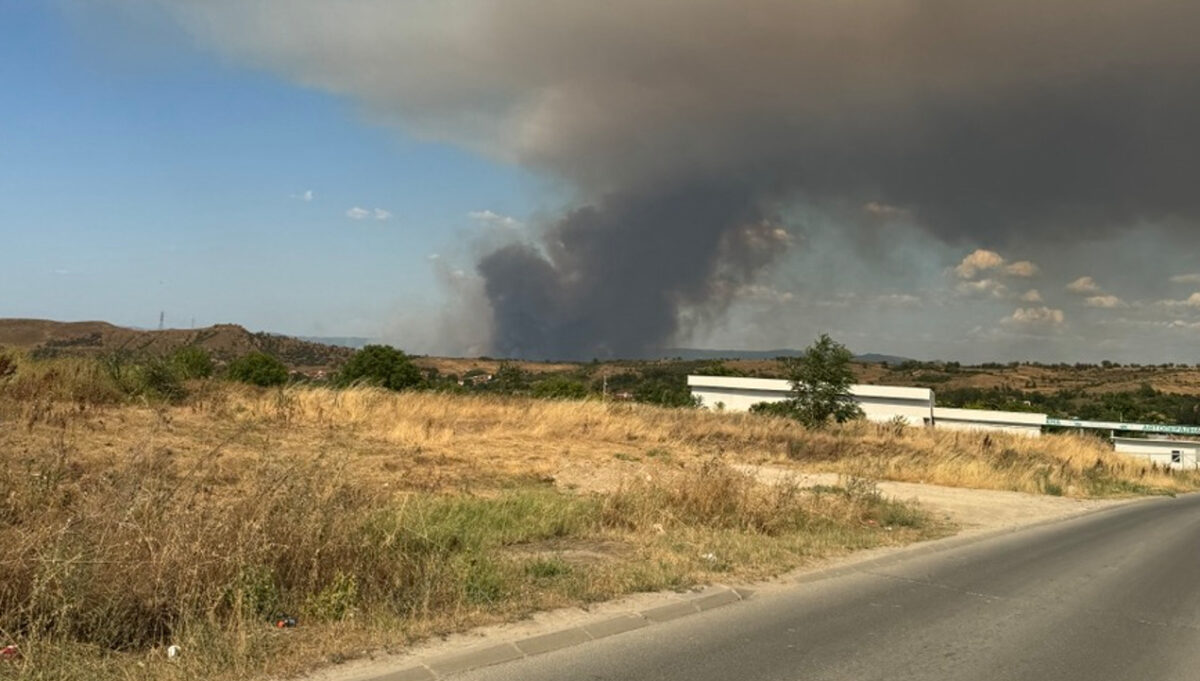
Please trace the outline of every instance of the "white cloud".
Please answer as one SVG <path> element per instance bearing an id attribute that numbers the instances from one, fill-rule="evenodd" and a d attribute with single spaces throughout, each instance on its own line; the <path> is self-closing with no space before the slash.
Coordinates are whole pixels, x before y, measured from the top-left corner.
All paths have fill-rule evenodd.
<path id="1" fill-rule="evenodd" d="M 1161 306 L 1170 307 L 1200 307 L 1200 292 L 1195 292 L 1185 300 L 1160 300 L 1157 304 Z"/>
<path id="2" fill-rule="evenodd" d="M 959 295 L 970 296 L 989 295 L 995 298 L 1002 298 L 1008 296 L 1008 289 L 1006 285 L 997 280 L 988 278 L 976 281 L 967 281 L 961 282 L 957 285 L 956 290 Z"/>
<path id="3" fill-rule="evenodd" d="M 1088 297 L 1085 301 L 1085 305 L 1089 307 L 1112 309 L 1115 308 L 1127 307 L 1127 304 L 1118 297 L 1113 295 L 1100 295 Z"/>
<path id="4" fill-rule="evenodd" d="M 1016 277 L 1028 278 L 1036 275 L 1039 271 L 1038 266 L 1030 261 L 1016 261 L 1004 267 L 1004 272 L 1009 275 Z"/>
<path id="5" fill-rule="evenodd" d="M 977 249 L 963 259 L 959 265 L 954 268 L 955 273 L 962 279 L 971 279 L 981 272 L 998 268 L 1004 265 L 1005 259 L 996 252 L 984 249 Z"/>
<path id="6" fill-rule="evenodd" d="M 427 260 L 431 261 L 436 261 L 440 259 L 441 258 L 440 254 L 436 253 L 432 253 L 427 256 Z"/>
<path id="7" fill-rule="evenodd" d="M 1101 288 L 1091 276 L 1082 276 L 1067 285 L 1067 290 L 1074 293 L 1085 294 L 1097 294 L 1101 292 Z"/>
<path id="8" fill-rule="evenodd" d="M 899 293 L 888 294 L 880 295 L 875 298 L 876 302 L 882 305 L 890 307 L 911 307 L 920 305 L 922 301 L 920 297 L 911 294 Z"/>
<path id="9" fill-rule="evenodd" d="M 1031 289 L 1020 296 L 1020 300 L 1027 302 L 1036 303 L 1044 302 L 1043 298 L 1037 289 Z"/>
<path id="10" fill-rule="evenodd" d="M 294 194 L 290 195 L 290 198 L 306 202 L 312 202 L 315 198 L 315 194 L 313 190 L 309 189 L 300 194 Z"/>
<path id="11" fill-rule="evenodd" d="M 875 201 L 871 201 L 863 205 L 863 210 L 874 216 L 882 218 L 891 218 L 898 217 L 905 214 L 905 210 L 899 207 L 885 203 Z"/>
<path id="12" fill-rule="evenodd" d="M 1006 259 L 997 252 L 985 249 L 978 249 L 965 257 L 953 270 L 959 279 L 969 280 L 988 272 L 993 272 L 1010 277 L 1027 278 L 1036 276 L 1040 270 L 1036 264 L 1027 260 L 1023 260 L 1009 263 Z"/>
<path id="13" fill-rule="evenodd" d="M 1172 283 L 1196 284 L 1200 284 L 1200 273 L 1189 273 L 1185 274 L 1175 275 L 1169 278 Z"/>
<path id="14" fill-rule="evenodd" d="M 386 209 L 376 208 L 369 210 L 358 206 L 354 206 L 346 211 L 346 216 L 355 220 L 363 220 L 371 218 L 381 221 L 387 220 L 392 217 L 392 213 Z"/>
<path id="15" fill-rule="evenodd" d="M 738 297 L 747 300 L 763 302 L 780 303 L 790 302 L 795 297 L 792 292 L 779 290 L 773 287 L 761 285 L 748 285 L 738 288 L 736 293 Z"/>
<path id="16" fill-rule="evenodd" d="M 1014 311 L 1012 315 L 1004 319 L 1003 323 L 1027 326 L 1043 326 L 1054 327 L 1061 326 L 1064 322 L 1064 315 L 1062 310 L 1041 306 L 1039 307 L 1019 308 Z"/>
<path id="17" fill-rule="evenodd" d="M 468 217 L 474 220 L 490 226 L 495 226 L 511 228 L 516 228 L 520 226 L 521 222 L 512 217 L 496 213 L 490 210 L 468 212 Z"/>

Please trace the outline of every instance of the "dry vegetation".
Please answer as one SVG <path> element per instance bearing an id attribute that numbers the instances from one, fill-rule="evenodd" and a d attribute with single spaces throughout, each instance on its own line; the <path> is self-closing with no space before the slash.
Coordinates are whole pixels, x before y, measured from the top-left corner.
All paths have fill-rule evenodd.
<path id="1" fill-rule="evenodd" d="M 1197 477 L 1151 469 L 1113 455 L 1093 440 L 1062 437 L 1030 441 L 858 424 L 816 433 L 775 418 L 594 402 L 556 402 L 516 398 L 302 388 L 263 391 L 215 381 L 193 383 L 190 397 L 176 404 L 131 401 L 106 383 L 106 374 L 89 360 L 22 361 L 0 378 L 0 646 L 16 641 L 22 657 L 0 663 L 0 678 L 239 678 L 288 673 L 467 626 L 522 616 L 532 610 L 595 601 L 624 593 L 775 574 L 817 558 L 865 547 L 913 541 L 947 531 L 912 506 L 879 498 L 865 476 L 1086 496 L 1195 489 Z M 763 462 L 844 473 L 840 490 L 758 485 L 726 464 Z M 282 613 L 298 617 L 301 626 L 277 630 L 271 623 Z M 181 645 L 182 657 L 166 660 L 167 644 Z"/>

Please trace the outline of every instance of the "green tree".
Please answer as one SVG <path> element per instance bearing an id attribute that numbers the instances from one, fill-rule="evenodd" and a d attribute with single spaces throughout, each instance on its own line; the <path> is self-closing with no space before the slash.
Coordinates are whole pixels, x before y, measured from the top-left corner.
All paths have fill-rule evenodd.
<path id="1" fill-rule="evenodd" d="M 282 385 L 288 381 L 288 369 L 280 360 L 271 355 L 259 352 L 254 352 L 236 359 L 229 364 L 228 375 L 231 379 L 264 387 Z"/>
<path id="2" fill-rule="evenodd" d="M 390 346 L 382 345 L 367 345 L 355 353 L 340 370 L 338 376 L 338 384 L 345 385 L 361 382 L 393 390 L 401 390 L 416 386 L 422 382 L 422 375 L 419 369 L 404 352 Z"/>
<path id="3" fill-rule="evenodd" d="M 846 347 L 833 340 L 826 334 L 821 334 L 817 341 L 808 347 L 801 356 L 785 358 L 783 362 L 787 378 L 791 382 L 793 396 L 789 403 L 791 415 L 810 427 L 821 427 L 831 419 L 839 423 L 862 417 L 862 413 L 849 390 L 855 379 L 851 366 L 853 355 Z"/>

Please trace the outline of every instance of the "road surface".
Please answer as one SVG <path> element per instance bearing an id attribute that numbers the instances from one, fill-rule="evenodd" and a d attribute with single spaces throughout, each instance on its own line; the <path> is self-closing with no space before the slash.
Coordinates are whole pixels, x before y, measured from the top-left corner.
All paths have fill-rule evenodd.
<path id="1" fill-rule="evenodd" d="M 1069 681 L 1200 679 L 1200 494 L 1119 506 L 1079 518 L 1016 532 L 926 555 L 910 555 L 868 563 L 852 571 L 764 589 L 744 603 L 456 677 L 465 681 L 547 681 L 596 679 L 638 681 L 1042 680 Z"/>

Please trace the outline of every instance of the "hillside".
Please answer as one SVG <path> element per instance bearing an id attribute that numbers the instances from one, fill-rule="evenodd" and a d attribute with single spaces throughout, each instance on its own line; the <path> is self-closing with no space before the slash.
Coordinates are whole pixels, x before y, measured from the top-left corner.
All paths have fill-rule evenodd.
<path id="1" fill-rule="evenodd" d="M 855 365 L 857 380 L 862 383 L 929 387 L 941 394 L 959 391 L 1015 391 L 1030 396 L 1058 394 L 1065 391 L 1081 395 L 1096 396 L 1143 391 L 1147 386 L 1161 393 L 1200 397 L 1200 366 L 1175 365 L 1059 364 L 1054 365 L 1018 363 L 963 366 L 953 362 L 921 362 L 876 355 L 859 357 Z M 263 332 L 252 332 L 231 323 L 196 329 L 171 329 L 152 331 L 124 328 L 100 321 L 70 322 L 24 319 L 0 319 L 0 347 L 15 347 L 44 355 L 102 355 L 117 352 L 163 356 L 183 346 L 196 345 L 208 350 L 217 360 L 226 361 L 253 351 L 273 353 L 294 369 L 313 370 L 334 367 L 353 354 L 353 348 Z M 562 374 L 589 383 L 620 375 L 667 376 L 724 371 L 745 376 L 782 377 L 781 367 L 773 357 L 747 357 L 735 351 L 705 351 L 728 356 L 665 360 L 621 360 L 587 363 L 515 361 L 511 364 L 532 375 Z M 502 360 L 488 357 L 462 358 L 423 356 L 413 358 L 421 368 L 459 377 L 470 372 L 496 373 Z M 886 362 L 870 361 L 878 357 L 888 357 Z"/>
<path id="2" fill-rule="evenodd" d="M 238 325 L 224 324 L 196 329 L 141 330 L 122 327 L 99 321 L 71 322 L 25 319 L 0 319 L 0 346 L 20 348 L 41 356 L 68 355 L 96 356 L 120 353 L 154 356 L 166 355 L 182 347 L 197 346 L 205 349 L 220 361 L 226 361 L 256 351 L 272 354 L 291 367 L 298 370 L 327 368 L 339 364 L 354 352 L 350 348 L 337 347 L 264 332 L 251 332 Z"/>
<path id="3" fill-rule="evenodd" d="M 858 382 L 871 384 L 928 387 L 938 391 L 973 389 L 982 390 L 1014 390 L 1036 394 L 1050 394 L 1065 390 L 1093 395 L 1137 391 L 1147 385 L 1160 392 L 1185 395 L 1200 395 L 1200 368 L 1184 365 L 1120 365 L 1060 364 L 1054 365 L 1015 363 L 1003 365 L 966 366 L 951 362 L 908 362 L 898 364 L 856 363 L 854 368 Z M 762 377 L 782 377 L 780 364 L 773 360 L 729 360 L 722 363 L 724 367 L 736 373 Z"/>

